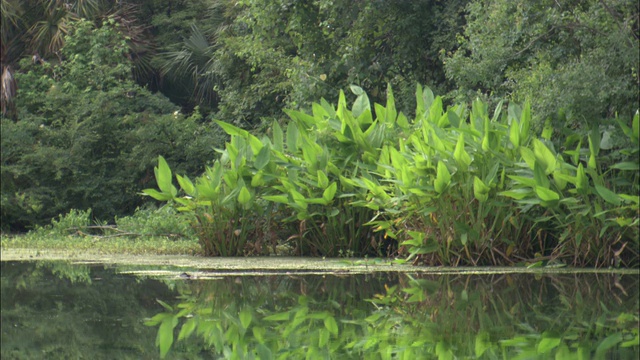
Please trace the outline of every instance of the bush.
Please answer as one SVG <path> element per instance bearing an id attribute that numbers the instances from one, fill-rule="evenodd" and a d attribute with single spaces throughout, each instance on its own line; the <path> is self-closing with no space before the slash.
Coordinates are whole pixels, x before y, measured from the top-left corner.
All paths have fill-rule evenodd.
<path id="1" fill-rule="evenodd" d="M 212 145 L 222 141 L 219 133 L 203 122 L 197 108 L 192 116 L 185 117 L 166 99 L 133 83 L 130 61 L 125 57 L 126 43 L 116 24 L 107 21 L 98 29 L 85 20 L 73 23 L 61 52 L 62 61 L 55 63 L 32 64 L 30 60 L 21 61 L 21 71 L 16 76 L 21 88 L 15 101 L 20 113 L 18 121 L 2 117 L 1 220 L 3 230 L 22 230 L 47 223 L 54 217 L 74 209 L 93 209 L 92 213 L 98 219 L 110 221 L 116 216 L 132 214 L 143 201 L 137 194 L 152 178 L 151 171 L 157 156 L 162 153 L 171 153 L 170 160 L 181 165 L 178 170 L 185 173 L 199 173 L 206 161 L 214 156 Z"/>
<path id="2" fill-rule="evenodd" d="M 631 127 L 619 122 L 623 132 L 636 147 L 616 149 L 620 162 L 602 167 L 600 146 L 605 136 L 596 129 L 586 137 L 572 136 L 562 143 L 568 150 L 556 151 L 551 140 L 552 131 L 545 128 L 540 138 L 531 134 L 531 105 L 499 104 L 490 117 L 487 104 L 477 99 L 469 110 L 462 104 L 444 110 L 441 97 L 435 97 L 430 89 L 417 88 L 415 118 L 411 120 L 396 110 L 393 93 L 389 88 L 386 107 L 375 103 L 375 119 L 367 95 L 355 85 L 352 89 L 357 98 L 349 111 L 342 91 L 336 108 L 325 101 L 314 104 L 312 115 L 290 110 L 286 111 L 291 119 L 285 130 L 275 121 L 269 135 L 261 138 L 225 122 L 217 122 L 231 137 L 219 160 L 193 183 L 188 177 L 176 176 L 185 196 L 179 197 L 168 165 L 162 157 L 155 176 L 160 190 L 146 189 L 145 193 L 159 200 L 174 202 L 179 210 L 195 213 L 201 243 L 209 255 L 240 255 L 274 231 L 274 219 L 284 219 L 293 231 L 299 253 L 334 256 L 344 252 L 359 255 L 384 253 L 390 238 L 396 238 L 413 259 L 430 264 L 470 265 L 515 263 L 526 261 L 539 265 L 543 262 L 580 265 L 638 265 L 638 225 L 640 221 L 638 191 L 638 114 L 634 117 Z"/>

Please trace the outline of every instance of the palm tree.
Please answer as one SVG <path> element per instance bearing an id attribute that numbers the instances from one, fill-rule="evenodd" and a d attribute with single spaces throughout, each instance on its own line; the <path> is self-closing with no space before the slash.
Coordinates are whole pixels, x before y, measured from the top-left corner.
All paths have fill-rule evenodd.
<path id="1" fill-rule="evenodd" d="M 198 105 L 213 107 L 217 105 L 218 98 L 215 88 L 220 85 L 219 66 L 215 51 L 219 50 L 218 42 L 220 34 L 226 30 L 232 21 L 231 17 L 227 15 L 228 7 L 227 1 L 213 0 L 206 10 L 205 21 L 200 22 L 207 25 L 200 26 L 194 23 L 191 27 L 189 36 L 184 39 L 180 49 L 160 53 L 156 60 L 162 76 L 165 77 L 173 83 L 184 88 L 191 93 L 191 99 Z"/>
<path id="2" fill-rule="evenodd" d="M 64 44 L 64 37 L 69 31 L 73 22 L 80 18 L 98 22 L 110 16 L 120 24 L 120 28 L 128 40 L 130 50 L 128 54 L 134 65 L 134 76 L 142 82 L 150 82 L 154 72 L 151 66 L 151 58 L 155 51 L 148 38 L 146 28 L 140 25 L 136 18 L 137 6 L 124 1 L 108 0 L 77 0 L 73 1 L 53 0 L 1 0 L 1 8 L 0 64 L 2 73 L 1 103 L 3 116 L 9 114 L 15 118 L 13 102 L 17 89 L 14 73 L 18 60 L 26 56 L 33 56 L 34 61 L 60 59 L 59 51 Z"/>

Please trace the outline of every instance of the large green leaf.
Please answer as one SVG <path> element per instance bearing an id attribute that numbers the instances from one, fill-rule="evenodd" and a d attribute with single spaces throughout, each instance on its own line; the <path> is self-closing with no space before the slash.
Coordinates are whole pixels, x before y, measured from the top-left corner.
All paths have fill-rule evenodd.
<path id="1" fill-rule="evenodd" d="M 190 179 L 185 175 L 184 177 L 179 175 L 175 175 L 181 188 L 187 195 L 192 196 L 196 196 L 196 189 L 194 185 Z"/>
<path id="2" fill-rule="evenodd" d="M 615 164 L 611 166 L 611 168 L 620 170 L 633 171 L 637 171 L 640 169 L 640 165 L 636 162 L 621 162 Z"/>
<path id="3" fill-rule="evenodd" d="M 596 192 L 607 202 L 616 206 L 619 206 L 621 201 L 620 202 L 620 197 L 612 191 L 608 189 L 605 187 L 599 185 L 595 185 Z"/>
<path id="4" fill-rule="evenodd" d="M 267 143 L 266 145 L 262 147 L 258 153 L 254 162 L 254 166 L 257 170 L 261 170 L 262 169 L 268 164 L 270 160 L 271 150 L 270 145 Z"/>
<path id="5" fill-rule="evenodd" d="M 481 202 L 485 202 L 488 198 L 488 195 L 491 189 L 491 188 L 484 183 L 481 179 L 476 176 L 474 176 L 474 196 L 477 200 Z"/>
<path id="6" fill-rule="evenodd" d="M 449 185 L 451 181 L 451 175 L 446 165 L 441 161 L 439 161 L 437 167 L 437 174 L 436 178 L 434 182 L 434 187 L 436 191 L 440 194 L 444 192 Z"/>
<path id="7" fill-rule="evenodd" d="M 218 120 L 214 120 L 218 125 L 222 127 L 225 132 L 230 135 L 235 135 L 239 136 L 243 138 L 247 138 L 249 134 L 250 133 L 246 130 L 242 129 L 226 122 Z"/>
<path id="8" fill-rule="evenodd" d="M 322 197 L 327 203 L 332 201 L 337 191 L 337 184 L 336 182 L 332 182 L 330 186 L 324 190 Z"/>
<path id="9" fill-rule="evenodd" d="M 558 337 L 546 337 L 541 339 L 537 346 L 536 350 L 537 350 L 538 354 L 543 354 L 547 353 L 558 346 L 561 342 L 561 339 Z"/>
<path id="10" fill-rule="evenodd" d="M 523 106 L 520 121 L 520 144 L 526 146 L 527 141 L 530 135 L 531 113 L 531 105 L 528 100 L 527 100 Z"/>
<path id="11" fill-rule="evenodd" d="M 520 147 L 520 130 L 519 123 L 514 119 L 512 122 L 510 127 L 509 138 L 514 148 L 516 148 Z"/>
<path id="12" fill-rule="evenodd" d="M 575 186 L 580 192 L 585 193 L 588 189 L 589 183 L 583 167 L 581 163 L 578 166 L 576 174 L 576 182 Z"/>
<path id="13" fill-rule="evenodd" d="M 158 166 L 154 168 L 154 172 L 156 177 L 157 184 L 162 193 L 175 197 L 177 194 L 177 189 L 173 186 L 172 181 L 172 173 L 165 159 L 160 155 L 158 158 Z"/>
<path id="14" fill-rule="evenodd" d="M 537 161 L 543 166 L 545 174 L 548 175 L 554 171 L 556 167 L 556 157 L 553 153 L 544 143 L 537 139 L 533 139 L 534 155 Z"/>
<path id="15" fill-rule="evenodd" d="M 296 153 L 297 151 L 300 140 L 299 139 L 300 137 L 298 128 L 294 122 L 289 122 L 288 126 L 287 124 L 286 140 L 288 151 L 292 153 Z"/>
<path id="16" fill-rule="evenodd" d="M 279 121 L 274 121 L 272 127 L 273 141 L 274 149 L 280 152 L 284 152 L 284 138 L 283 131 L 281 127 L 278 122 Z"/>
<path id="17" fill-rule="evenodd" d="M 326 329 L 332 334 L 335 336 L 338 336 L 339 329 L 336 321 L 334 317 L 332 316 L 327 316 L 324 320 L 324 324 Z"/>
<path id="18" fill-rule="evenodd" d="M 243 205 L 246 205 L 251 199 L 251 195 L 249 191 L 246 187 L 247 186 L 243 186 L 240 190 L 239 194 L 238 195 L 238 202 Z"/>
<path id="19" fill-rule="evenodd" d="M 157 190 L 153 189 L 146 189 L 142 190 L 143 195 L 144 194 L 150 196 L 155 199 L 161 201 L 167 201 L 173 199 L 173 198 L 174 197 L 169 194 L 158 192 Z"/>
<path id="20" fill-rule="evenodd" d="M 156 345 L 159 346 L 160 352 L 160 357 L 163 358 L 165 357 L 170 349 L 174 339 L 173 332 L 174 328 L 178 323 L 178 318 L 174 316 L 164 318 L 159 328 L 156 339 Z"/>
<path id="21" fill-rule="evenodd" d="M 549 202 L 553 202 L 559 200 L 560 198 L 559 194 L 554 191 L 542 186 L 535 186 L 535 191 L 538 196 L 542 201 Z"/>
<path id="22" fill-rule="evenodd" d="M 465 171 L 467 170 L 472 161 L 471 158 L 465 149 L 464 134 L 460 132 L 456 146 L 454 150 L 454 158 L 462 170 Z"/>

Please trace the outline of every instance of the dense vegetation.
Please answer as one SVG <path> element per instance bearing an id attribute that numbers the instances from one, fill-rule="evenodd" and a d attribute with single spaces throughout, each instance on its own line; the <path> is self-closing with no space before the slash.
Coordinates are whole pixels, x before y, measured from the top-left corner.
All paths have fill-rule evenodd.
<path id="1" fill-rule="evenodd" d="M 2 129 L 1 220 L 3 231 L 29 230 L 73 209 L 89 210 L 100 224 L 130 215 L 141 206 L 151 206 L 138 193 L 153 184 L 153 167 L 159 155 L 164 156 L 157 169 L 160 198 L 179 203 L 207 255 L 263 253 L 288 241 L 298 253 L 330 255 L 349 254 L 388 255 L 402 250 L 423 261 L 451 264 L 474 264 L 555 261 L 603 266 L 638 264 L 638 117 L 639 9 L 633 1 L 541 1 L 477 0 L 396 2 L 217 0 L 183 1 L 93 1 L 2 0 Z M 174 194 L 167 163 L 191 199 Z M 429 89 L 414 90 L 418 82 L 443 95 L 435 98 Z M 222 130 L 232 137 L 226 146 Z"/>

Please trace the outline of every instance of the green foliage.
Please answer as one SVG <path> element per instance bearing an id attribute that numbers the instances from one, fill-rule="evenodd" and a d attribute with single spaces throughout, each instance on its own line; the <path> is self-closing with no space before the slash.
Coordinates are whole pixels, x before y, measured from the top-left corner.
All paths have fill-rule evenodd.
<path id="1" fill-rule="evenodd" d="M 429 88 L 416 87 L 416 117 L 411 120 L 396 110 L 393 92 L 388 90 L 386 106 L 374 104 L 375 114 L 362 88 L 353 85 L 352 90 L 357 97 L 349 111 L 344 93 L 340 93 L 337 108 L 324 101 L 312 105 L 312 115 L 290 109 L 286 111 L 291 119 L 285 130 L 275 121 L 269 135 L 260 139 L 247 131 L 225 122 L 217 122 L 231 137 L 219 160 L 193 183 L 185 176 L 176 177 L 185 195 L 178 198 L 170 181 L 171 171 L 162 158 L 155 174 L 160 191 L 150 189 L 144 191 L 158 200 L 177 202 L 180 210 L 196 213 L 216 234 L 214 238 L 200 237 L 203 247 L 215 247 L 208 254 L 241 254 L 249 239 L 256 239 L 257 227 L 244 225 L 248 219 L 261 219 L 262 237 L 269 232 L 273 219 L 282 219 L 295 224 L 298 252 L 336 256 L 341 253 L 367 254 L 388 252 L 389 238 L 398 239 L 411 256 L 430 264 L 511 264 L 529 259 L 546 260 L 562 263 L 602 265 L 637 264 L 638 244 L 638 167 L 632 165 L 638 154 L 637 148 L 617 148 L 621 161 L 603 169 L 600 152 L 603 135 L 596 129 L 584 138 L 572 135 L 563 145 L 571 151 L 557 152 L 550 140 L 531 135 L 532 114 L 528 102 L 522 108 L 514 103 L 503 109 L 502 103 L 489 115 L 488 105 L 480 100 L 474 101 L 470 110 L 461 104 L 444 109 L 441 97 L 435 97 Z M 622 126 L 631 143 L 639 141 L 633 131 L 640 116 L 636 115 L 631 127 Z M 233 235 L 243 240 L 233 245 Z"/>
<path id="2" fill-rule="evenodd" d="M 604 119 L 611 119 L 617 113 L 625 117 L 631 116 L 636 109 L 638 94 L 638 64 L 640 60 L 638 52 L 638 7 L 634 1 L 571 1 L 559 2 L 551 0 L 533 2 L 527 1 L 479 0 L 469 4 L 465 33 L 460 38 L 460 49 L 444 58 L 447 75 L 459 88 L 453 95 L 476 97 L 476 91 L 495 99 L 507 96 L 517 102 L 531 101 L 540 129 L 545 120 L 550 118 L 556 133 L 565 127 L 582 128 L 585 133 Z"/>
<path id="3" fill-rule="evenodd" d="M 217 111 L 216 117 L 241 126 L 257 126 L 263 117 L 281 117 L 282 108 L 303 108 L 312 101 L 323 97 L 334 100 L 337 90 L 354 83 L 364 88 L 378 101 L 384 101 L 386 84 L 390 83 L 402 94 L 401 99 L 411 103 L 414 84 L 427 82 L 436 87 L 448 87 L 438 53 L 450 51 L 456 46 L 455 34 L 461 31 L 464 21 L 463 10 L 468 0 L 442 2 L 427 0 L 409 3 L 329 1 L 255 1 L 233 2 L 217 0 L 173 4 L 169 7 L 152 4 L 152 20 L 161 48 L 154 62 L 168 83 L 163 88 L 164 93 L 182 103 L 201 104 L 203 109 Z M 185 100 L 185 93 L 193 94 L 192 99 Z"/>
<path id="4" fill-rule="evenodd" d="M 92 224 L 91 215 L 91 209 L 84 211 L 82 211 L 71 209 L 67 214 L 59 215 L 58 220 L 54 219 L 51 220 L 51 225 L 38 229 L 38 232 L 53 235 L 68 235 L 83 231 Z"/>
<path id="5" fill-rule="evenodd" d="M 146 208 L 138 208 L 132 216 L 116 217 L 115 222 L 118 230 L 134 235 L 157 236 L 177 236 L 192 240 L 195 236 L 189 222 L 193 221 L 183 213 L 179 213 L 171 207 L 166 206 L 158 209 L 152 207 Z"/>
<path id="6" fill-rule="evenodd" d="M 30 64 L 28 60 L 22 61 L 22 72 L 16 75 L 21 87 L 16 103 L 20 110 L 18 122 L 2 117 L 2 227 L 17 230 L 45 223 L 58 214 L 67 213 L 71 208 L 82 209 L 92 208 L 96 218 L 108 220 L 117 215 L 131 214 L 141 203 L 137 193 L 152 176 L 151 167 L 159 153 L 172 153 L 171 159 L 181 164 L 180 172 L 191 173 L 200 170 L 203 163 L 213 156 L 211 145 L 216 143 L 216 132 L 201 123 L 201 118 L 197 110 L 190 118 L 179 114 L 175 106 L 162 97 L 151 93 L 133 82 L 130 63 L 125 56 L 127 43 L 116 22 L 108 18 L 99 28 L 86 21 L 76 21 L 67 36 L 61 55 L 65 60 L 57 64 L 47 63 Z"/>

